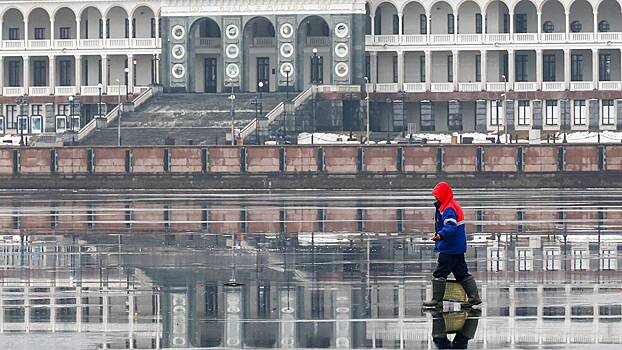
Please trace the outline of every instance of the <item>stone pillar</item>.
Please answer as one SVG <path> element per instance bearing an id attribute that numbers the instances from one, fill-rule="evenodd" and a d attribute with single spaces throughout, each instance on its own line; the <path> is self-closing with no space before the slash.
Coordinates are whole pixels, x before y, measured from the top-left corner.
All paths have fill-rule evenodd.
<path id="1" fill-rule="evenodd" d="M 539 11 L 537 13 L 537 30 L 538 40 L 541 40 L 542 28 L 542 13 L 543 12 Z"/>
<path id="2" fill-rule="evenodd" d="M 480 50 L 480 71 L 482 90 L 484 91 L 486 90 L 487 80 L 487 51 L 485 50 Z"/>
<path id="3" fill-rule="evenodd" d="M 594 88 L 598 88 L 599 76 L 599 53 L 598 49 L 594 48 L 592 50 L 592 78 L 594 86 Z"/>
<path id="4" fill-rule="evenodd" d="M 432 55 L 431 51 L 426 51 L 424 52 L 425 58 L 425 77 L 426 91 L 430 91 L 431 89 L 431 63 L 432 65 L 431 59 L 431 55 Z"/>
<path id="5" fill-rule="evenodd" d="M 158 39 L 160 37 L 160 33 L 159 18 L 160 17 L 156 16 L 155 15 L 154 20 L 155 32 L 154 30 L 155 39 Z"/>
<path id="6" fill-rule="evenodd" d="M 514 28 L 514 14 L 513 12 L 509 12 L 509 27 L 510 25 L 509 31 L 511 39 L 510 38 L 511 42 L 513 40 Z"/>
<path id="7" fill-rule="evenodd" d="M 374 12 L 370 12 L 371 20 L 371 28 L 370 32 L 372 36 L 375 35 L 375 14 Z"/>
<path id="8" fill-rule="evenodd" d="M 81 34 L 81 21 L 79 16 L 77 17 L 76 18 L 76 39 L 79 41 Z"/>
<path id="9" fill-rule="evenodd" d="M 400 36 L 404 34 L 403 25 L 403 13 L 399 12 L 398 13 L 398 23 L 399 27 L 398 29 L 398 33 Z"/>
<path id="10" fill-rule="evenodd" d="M 426 12 L 426 36 L 427 36 L 426 40 L 429 44 L 430 41 L 431 29 L 431 14 L 430 12 Z M 427 60 L 426 62 L 426 66 L 428 64 Z"/>
<path id="11" fill-rule="evenodd" d="M 55 57 L 54 55 L 50 55 L 48 56 L 49 60 L 48 68 L 49 80 L 48 84 L 51 88 L 53 94 L 56 84 L 56 72 Z"/>
<path id="12" fill-rule="evenodd" d="M 373 51 L 374 52 L 370 52 L 370 73 L 371 77 L 369 77 L 370 84 L 371 83 L 377 83 L 377 52 Z"/>
<path id="13" fill-rule="evenodd" d="M 487 18 L 486 13 L 481 13 L 482 19 L 482 32 L 483 34 L 487 34 Z"/>
<path id="14" fill-rule="evenodd" d="M 568 10 L 566 11 L 565 12 L 565 38 L 568 39 L 569 39 L 570 27 L 570 11 Z"/>
<path id="15" fill-rule="evenodd" d="M 82 68 L 82 64 L 81 56 L 79 55 L 75 55 L 74 66 L 75 64 L 75 84 L 77 91 L 77 93 L 81 93 L 80 92 L 82 81 L 82 73 L 81 75 Z"/>
<path id="16" fill-rule="evenodd" d="M 130 39 L 134 38 L 133 37 L 133 19 L 130 15 L 127 19 L 128 21 L 128 38 Z M 131 40 L 130 41 L 130 47 L 131 45 Z"/>
<path id="17" fill-rule="evenodd" d="M 25 89 L 27 94 L 30 83 L 30 63 L 29 56 L 24 56 L 23 59 L 23 86 Z"/>
<path id="18" fill-rule="evenodd" d="M 25 16 L 23 21 L 24 25 L 24 37 L 25 47 L 27 47 L 29 37 L 28 18 L 26 17 Z"/>
<path id="19" fill-rule="evenodd" d="M 102 89 L 102 93 L 106 94 L 108 83 L 108 62 L 107 55 L 101 55 L 101 80 L 103 88 Z"/>
<path id="20" fill-rule="evenodd" d="M 458 13 L 457 9 L 454 9 L 453 15 L 453 19 L 454 35 L 453 33 L 454 42 L 456 42 L 457 44 L 458 38 L 457 40 L 458 30 Z M 454 73 L 456 73 L 455 70 Z"/>
<path id="21" fill-rule="evenodd" d="M 543 53 L 542 49 L 536 49 L 536 78 L 537 88 L 538 90 L 542 89 L 543 73 Z"/>
<path id="22" fill-rule="evenodd" d="M 514 50 L 509 49 L 511 50 L 506 51 L 508 52 L 508 73 L 507 82 L 510 83 L 510 90 L 513 90 L 514 87 L 513 87 L 515 79 L 515 61 Z"/>
<path id="23" fill-rule="evenodd" d="M 398 75 L 398 82 L 399 84 L 403 84 L 405 80 L 405 59 L 404 55 L 405 56 L 403 51 L 398 51 L 397 54 Z"/>
<path id="24" fill-rule="evenodd" d="M 132 94 L 134 90 L 134 70 L 135 68 L 133 62 L 133 57 L 135 57 L 131 54 L 127 54 L 128 70 L 128 90 L 130 90 L 126 92 L 129 94 Z"/>
<path id="25" fill-rule="evenodd" d="M 53 46 L 53 43 L 55 39 L 55 24 L 54 17 L 50 17 L 50 38 Z"/>
<path id="26" fill-rule="evenodd" d="M 569 89 L 570 85 L 571 77 L 571 70 L 570 49 L 565 49 L 563 50 L 564 54 L 564 84 L 566 89 Z"/>
<path id="27" fill-rule="evenodd" d="M 593 12 L 593 24 L 594 40 L 597 40 L 598 36 L 598 12 L 599 11 L 595 10 Z"/>
<path id="28" fill-rule="evenodd" d="M 455 50 L 451 52 L 453 57 L 452 62 L 452 73 L 453 81 L 454 91 L 458 91 L 459 83 L 459 67 L 458 63 L 459 59 L 459 51 Z"/>
<path id="29" fill-rule="evenodd" d="M 107 39 L 107 21 L 106 17 L 102 16 L 102 38 L 103 40 Z"/>
<path id="30" fill-rule="evenodd" d="M 425 100 L 420 102 L 420 108 L 421 116 L 420 114 L 421 131 L 425 132 L 426 131 L 435 131 L 435 121 L 434 116 L 432 112 L 432 104 L 430 100 Z"/>

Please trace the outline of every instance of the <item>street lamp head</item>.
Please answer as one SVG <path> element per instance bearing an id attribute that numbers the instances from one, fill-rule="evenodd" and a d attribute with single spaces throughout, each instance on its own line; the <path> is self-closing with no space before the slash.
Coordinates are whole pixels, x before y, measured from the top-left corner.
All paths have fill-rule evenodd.
<path id="1" fill-rule="evenodd" d="M 369 78 L 366 76 L 364 76 L 363 78 L 367 84 L 368 82 L 369 84 Z"/>
<path id="2" fill-rule="evenodd" d="M 98 83 L 97 87 L 99 87 L 97 88 L 101 90 L 103 88 L 103 84 L 102 83 Z"/>
<path id="3" fill-rule="evenodd" d="M 137 64 L 137 60 L 135 58 L 133 61 L 134 66 L 135 65 Z"/>
<path id="4" fill-rule="evenodd" d="M 72 95 L 68 97 L 68 100 L 71 102 L 73 102 L 75 97 Z"/>
<path id="5" fill-rule="evenodd" d="M 313 54 L 317 54 L 318 53 L 318 49 L 314 47 L 312 50 Z"/>
<path id="6" fill-rule="evenodd" d="M 258 86 L 261 88 L 265 87 L 264 86 L 264 84 L 262 81 L 258 83 Z"/>
<path id="7" fill-rule="evenodd" d="M 129 72 L 129 68 L 127 67 L 125 68 L 124 69 L 125 73 L 128 73 Z"/>

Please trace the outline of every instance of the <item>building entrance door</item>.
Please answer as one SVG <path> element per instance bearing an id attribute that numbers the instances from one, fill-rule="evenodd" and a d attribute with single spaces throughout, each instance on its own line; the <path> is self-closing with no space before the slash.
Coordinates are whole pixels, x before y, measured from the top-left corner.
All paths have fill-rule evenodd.
<path id="1" fill-rule="evenodd" d="M 217 65 L 216 58 L 205 58 L 204 63 L 204 92 L 209 93 L 217 93 Z"/>
<path id="2" fill-rule="evenodd" d="M 258 91 L 269 92 L 269 88 L 270 66 L 270 61 L 268 57 L 257 57 L 257 87 Z M 259 82 L 264 83 L 261 88 Z"/>

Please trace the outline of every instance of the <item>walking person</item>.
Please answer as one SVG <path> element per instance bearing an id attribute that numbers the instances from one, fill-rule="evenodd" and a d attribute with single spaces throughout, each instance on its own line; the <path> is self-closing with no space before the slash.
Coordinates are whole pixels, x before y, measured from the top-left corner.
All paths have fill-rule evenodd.
<path id="1" fill-rule="evenodd" d="M 463 211 L 460 205 L 454 200 L 452 187 L 446 182 L 439 182 L 434 188 L 432 192 L 436 200 L 435 205 L 436 209 L 435 218 L 435 234 L 432 239 L 435 243 L 434 252 L 439 254 L 437 267 L 433 274 L 432 284 L 433 288 L 433 295 L 432 300 L 423 303 L 424 307 L 433 308 L 442 308 L 447 278 L 449 274 L 453 273 L 454 277 L 463 287 L 468 297 L 468 301 L 460 305 L 465 309 L 482 303 L 474 277 L 469 274 L 464 255 L 467 249 L 466 236 Z"/>

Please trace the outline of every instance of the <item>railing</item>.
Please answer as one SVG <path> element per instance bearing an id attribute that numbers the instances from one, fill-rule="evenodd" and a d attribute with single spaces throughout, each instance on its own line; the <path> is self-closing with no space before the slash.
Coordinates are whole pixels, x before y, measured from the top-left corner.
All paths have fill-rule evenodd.
<path id="1" fill-rule="evenodd" d="M 97 126 L 97 122 L 95 118 L 89 121 L 84 127 L 80 129 L 78 133 L 77 138 L 79 142 L 83 140 L 91 134 L 95 130 Z M 138 107 L 148 100 L 154 93 L 153 89 L 149 88 L 140 95 L 133 100 L 134 106 L 136 108 Z M 120 105 L 117 105 L 109 111 L 105 116 L 107 126 L 111 124 L 119 115 Z"/>
<path id="2" fill-rule="evenodd" d="M 139 95 L 148 90 L 152 88 L 148 86 L 134 86 L 133 89 L 133 94 L 139 94 Z"/>
<path id="3" fill-rule="evenodd" d="M 618 81 L 600 81 L 598 85 L 599 90 L 621 90 L 622 88 L 622 82 Z"/>
<path id="4" fill-rule="evenodd" d="M 28 48 L 35 49 L 46 49 L 50 48 L 51 44 L 50 40 L 28 40 Z"/>
<path id="5" fill-rule="evenodd" d="M 510 42 L 510 34 L 506 33 L 492 33 L 488 34 L 485 34 L 485 41 L 489 43 L 503 43 Z"/>
<path id="6" fill-rule="evenodd" d="M 553 42 L 564 41 L 565 39 L 565 33 L 542 33 L 542 40 L 546 42 Z"/>
<path id="7" fill-rule="evenodd" d="M 60 49 L 65 48 L 73 48 L 77 46 L 77 40 L 73 39 L 56 39 L 58 40 L 54 40 L 54 48 Z"/>
<path id="8" fill-rule="evenodd" d="M 134 48 L 149 48 L 156 47 L 157 43 L 155 38 L 135 38 L 131 39 L 131 46 Z"/>
<path id="9" fill-rule="evenodd" d="M 392 45 L 397 45 L 400 43 L 399 40 L 399 36 L 397 35 L 377 35 L 373 36 L 371 35 L 367 35 L 366 38 L 366 44 L 371 45 L 385 45 L 383 44 Z"/>
<path id="10" fill-rule="evenodd" d="M 24 40 L 3 40 L 3 47 L 9 49 L 23 49 L 25 44 Z"/>
<path id="11" fill-rule="evenodd" d="M 367 84 L 365 84 L 365 92 L 367 93 L 371 93 L 375 92 L 375 84 L 369 83 Z"/>
<path id="12" fill-rule="evenodd" d="M 459 34 L 458 37 L 458 42 L 467 44 L 474 43 L 478 43 L 482 42 L 482 35 L 480 34 Z"/>
<path id="13" fill-rule="evenodd" d="M 402 44 L 425 44 L 427 40 L 427 36 L 419 34 L 417 35 L 411 34 L 407 34 L 409 35 L 403 35 L 401 40 Z"/>
<path id="14" fill-rule="evenodd" d="M 477 82 L 473 83 L 459 83 L 459 91 L 464 92 L 477 92 L 481 91 L 481 83 Z"/>
<path id="15" fill-rule="evenodd" d="M 448 83 L 432 83 L 431 86 L 431 91 L 434 92 L 453 92 L 454 90 L 454 84 L 450 82 Z"/>
<path id="16" fill-rule="evenodd" d="M 537 33 L 515 33 L 514 36 L 514 41 L 519 42 L 530 42 L 537 41 Z"/>
<path id="17" fill-rule="evenodd" d="M 98 96 L 100 92 L 98 86 L 81 86 L 81 95 L 96 96 Z M 102 88 L 102 94 L 105 92 Z"/>
<path id="18" fill-rule="evenodd" d="M 434 35 L 430 35 L 430 39 L 431 43 L 436 43 L 440 44 L 453 43 L 454 41 L 454 35 L 452 34 L 432 34 Z"/>
<path id="19" fill-rule="evenodd" d="M 270 47 L 274 47 L 275 45 L 275 39 L 272 37 L 259 37 L 253 39 L 253 47 L 264 48 Z"/>
<path id="20" fill-rule="evenodd" d="M 486 85 L 486 89 L 487 91 L 496 92 L 501 92 L 510 90 L 510 85 L 509 83 L 501 82 L 488 82 Z"/>
<path id="21" fill-rule="evenodd" d="M 123 96 L 127 94 L 127 89 L 125 85 L 109 85 L 107 88 L 107 94 L 110 95 L 119 95 Z"/>
<path id="22" fill-rule="evenodd" d="M 542 90 L 545 91 L 561 91 L 565 90 L 565 82 L 560 82 L 554 81 L 556 82 L 543 82 Z"/>
<path id="23" fill-rule="evenodd" d="M 103 46 L 103 40 L 101 39 L 80 39 L 79 42 L 80 47 L 87 48 L 98 48 Z"/>
<path id="24" fill-rule="evenodd" d="M 129 47 L 129 39 L 121 38 L 114 38 L 110 39 L 106 39 L 106 47 L 115 48 L 125 48 Z"/>
<path id="25" fill-rule="evenodd" d="M 569 33 L 569 40 L 572 41 L 579 41 L 583 42 L 586 41 L 590 41 L 588 42 L 594 41 L 594 34 L 591 32 L 584 32 L 580 33 Z"/>
<path id="26" fill-rule="evenodd" d="M 426 84 L 424 83 L 405 83 L 404 86 L 404 91 L 407 92 L 426 92 Z"/>
<path id="27" fill-rule="evenodd" d="M 622 33 L 618 32 L 600 32 L 599 31 L 598 36 L 599 41 L 620 41 L 622 38 Z"/>
<path id="28" fill-rule="evenodd" d="M 590 91 L 594 89 L 594 87 L 593 82 L 589 81 L 582 81 L 578 82 L 571 82 L 570 86 L 570 90 L 573 91 Z"/>
<path id="29" fill-rule="evenodd" d="M 76 95 L 76 87 L 74 86 L 56 86 L 55 89 L 55 95 L 64 96 Z"/>
<path id="30" fill-rule="evenodd" d="M 25 94 L 25 88 L 23 87 L 4 87 L 3 90 L 3 96 L 20 96 Z"/>
<path id="31" fill-rule="evenodd" d="M 514 85 L 514 90 L 517 91 L 536 91 L 537 89 L 537 83 L 535 82 L 516 82 Z"/>
<path id="32" fill-rule="evenodd" d="M 358 85 L 319 85 L 321 86 L 316 86 L 316 88 L 317 92 L 324 93 L 347 93 L 360 92 L 362 88 Z"/>
<path id="33" fill-rule="evenodd" d="M 377 84 L 376 85 L 376 92 L 379 93 L 394 93 L 398 92 L 399 88 L 398 87 L 398 83 L 379 83 Z"/>
<path id="34" fill-rule="evenodd" d="M 51 89 L 49 86 L 38 86 L 36 87 L 29 87 L 29 92 L 28 92 L 30 96 L 45 96 L 50 95 Z"/>
<path id="35" fill-rule="evenodd" d="M 198 38 L 198 46 L 202 48 L 220 48 L 221 46 L 221 39 L 219 38 Z"/>
<path id="36" fill-rule="evenodd" d="M 330 37 L 315 37 L 311 36 L 306 38 L 306 43 L 307 47 L 323 47 L 330 46 Z"/>

